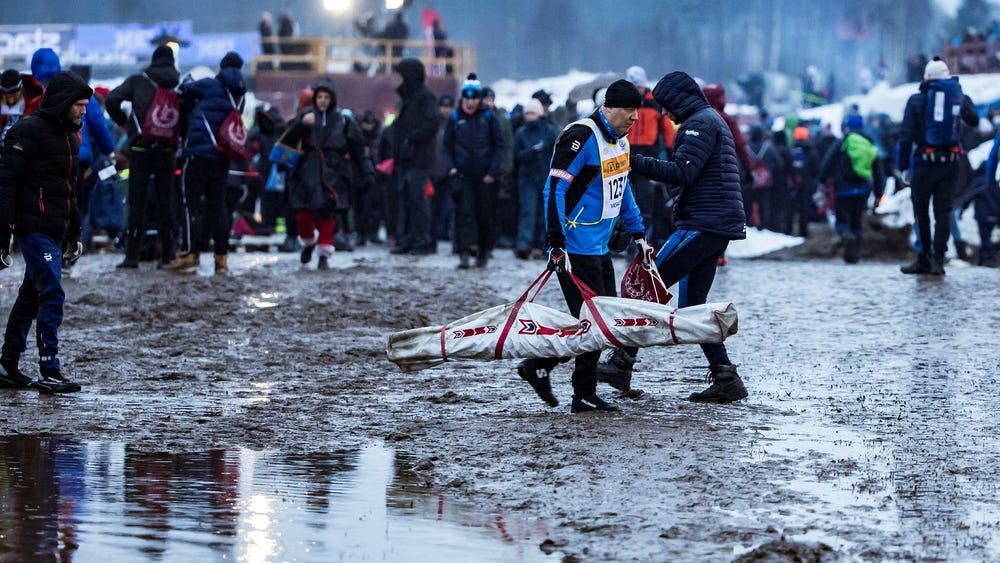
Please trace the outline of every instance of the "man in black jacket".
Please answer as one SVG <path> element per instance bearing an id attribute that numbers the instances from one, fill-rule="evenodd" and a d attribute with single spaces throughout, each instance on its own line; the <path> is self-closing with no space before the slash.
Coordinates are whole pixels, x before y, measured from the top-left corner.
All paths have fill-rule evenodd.
<path id="1" fill-rule="evenodd" d="M 394 166 L 396 178 L 398 225 L 393 226 L 398 235 L 395 246 L 391 252 L 395 254 L 429 254 L 435 251 L 437 245 L 430 235 L 430 200 L 425 189 L 429 172 L 434 163 L 435 151 L 434 141 L 441 122 L 436 96 L 425 86 L 425 67 L 418 59 L 406 58 L 396 65 L 395 71 L 401 75 L 403 80 L 397 91 L 401 99 L 398 115 L 393 124 L 394 152 Z"/>
<path id="2" fill-rule="evenodd" d="M 698 84 L 685 72 L 673 72 L 660 79 L 653 91 L 654 97 L 674 123 L 680 124 L 671 157 L 663 160 L 632 154 L 631 167 L 635 172 L 653 180 L 681 187 L 674 212 L 676 229 L 657 254 L 657 267 L 667 287 L 683 280 L 677 305 L 684 307 L 705 303 L 715 275 L 719 257 L 724 253 L 730 241 L 746 238 L 746 218 L 743 205 L 739 169 L 733 136 L 726 122 L 711 106 Z M 701 345 L 710 366 L 711 387 L 689 396 L 689 401 L 726 403 L 746 398 L 747 391 L 723 343 Z M 622 350 L 616 350 L 608 363 L 599 368 L 598 375 L 613 384 L 626 387 L 635 359 Z"/>
<path id="3" fill-rule="evenodd" d="M 175 157 L 178 141 L 152 141 L 142 134 L 158 88 L 173 90 L 179 83 L 179 74 L 174 65 L 173 51 L 168 46 L 159 46 L 153 53 L 150 65 L 142 72 L 131 76 L 107 95 L 106 106 L 109 115 L 119 126 L 127 128 L 130 147 L 129 172 L 130 183 L 128 225 L 126 233 L 126 256 L 118 268 L 137 268 L 146 228 L 147 188 L 150 178 L 155 176 L 155 190 L 157 202 L 158 230 L 161 246 L 160 265 L 166 267 L 174 256 L 174 214 L 171 207 L 176 164 Z M 162 107 L 163 119 L 179 120 L 179 112 L 171 112 L 169 107 Z M 124 101 L 132 102 L 131 116 L 125 114 L 121 107 Z"/>
<path id="4" fill-rule="evenodd" d="M 0 262 L 8 265 L 12 234 L 16 234 L 25 262 L 25 276 L 9 315 L 0 360 L 0 387 L 15 388 L 33 387 L 44 393 L 62 393 L 80 391 L 80 385 L 62 376 L 58 356 L 58 329 L 62 321 L 65 296 L 61 283 L 63 260 L 73 262 L 82 252 L 80 215 L 76 205 L 75 189 L 78 177 L 78 134 L 93 90 L 80 78 L 71 72 L 60 72 L 53 77 L 46 90 L 41 107 L 36 113 L 20 120 L 10 129 L 0 148 Z M 18 369 L 20 356 L 26 349 L 29 329 L 36 320 L 40 378 L 34 381 Z"/>
<path id="5" fill-rule="evenodd" d="M 924 81 L 920 84 L 919 91 L 908 98 L 900 128 L 900 137 L 896 158 L 897 178 L 902 178 L 912 162 L 911 198 L 919 237 L 919 253 L 915 262 L 901 267 L 902 274 L 945 275 L 943 264 L 949 236 L 953 192 L 957 180 L 962 149 L 959 136 L 959 119 L 971 127 L 978 126 L 979 118 L 973 101 L 963 93 L 956 77 L 951 77 L 947 65 L 936 57 L 925 66 Z M 935 224 L 932 238 L 929 209 L 933 199 Z"/>

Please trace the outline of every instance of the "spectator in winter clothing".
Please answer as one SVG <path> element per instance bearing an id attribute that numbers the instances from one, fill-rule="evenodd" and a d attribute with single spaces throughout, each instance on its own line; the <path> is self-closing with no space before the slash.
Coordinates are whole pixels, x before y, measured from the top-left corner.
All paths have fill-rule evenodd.
<path id="1" fill-rule="evenodd" d="M 998 133 L 994 140 L 986 165 L 984 181 L 982 190 L 973 194 L 975 205 L 975 219 L 977 223 L 981 242 L 978 264 L 983 266 L 998 267 L 996 249 L 992 239 L 994 230 L 1000 223 L 1000 174 L 998 174 L 998 148 L 1000 148 L 1000 133 Z"/>
<path id="2" fill-rule="evenodd" d="M 482 87 L 473 72 L 462 86 L 460 107 L 454 111 L 446 122 L 443 140 L 443 158 L 452 186 L 452 195 L 456 201 L 455 222 L 455 238 L 459 256 L 459 269 L 470 268 L 470 254 L 476 249 L 476 267 L 486 267 L 495 239 L 495 217 L 497 202 L 497 180 L 502 172 L 503 150 L 503 133 L 494 113 L 482 106 Z"/>
<path id="3" fill-rule="evenodd" d="M 93 90 L 74 73 L 60 72 L 52 77 L 39 110 L 30 116 L 20 119 L 8 132 L 0 149 L 0 259 L 8 265 L 12 234 L 16 234 L 25 262 L 25 276 L 9 315 L 0 358 L 0 387 L 24 388 L 32 386 L 45 393 L 61 393 L 79 391 L 80 385 L 65 378 L 61 373 L 58 355 L 58 329 L 62 321 L 65 296 L 61 282 L 63 261 L 74 261 L 83 251 L 79 240 L 81 224 L 75 198 L 75 187 L 78 181 L 78 134 Z M 36 321 L 40 379 L 33 381 L 18 369 L 19 357 L 26 351 L 28 332 Z"/>
<path id="4" fill-rule="evenodd" d="M 352 184 L 356 181 L 354 170 L 355 162 L 366 192 L 371 190 L 374 183 L 374 171 L 367 142 L 356 121 L 338 110 L 336 92 L 331 81 L 322 77 L 313 89 L 313 108 L 302 113 L 289 124 L 284 142 L 292 146 L 301 145 L 303 153 L 295 170 L 290 175 L 285 186 L 290 208 L 295 214 L 299 230 L 299 241 L 303 247 L 299 260 L 303 265 L 310 264 L 314 250 L 319 253 L 318 268 L 324 270 L 329 268 L 328 260 L 334 251 L 335 214 L 338 209 L 347 209 L 350 204 L 349 195 Z"/>
<path id="5" fill-rule="evenodd" d="M 882 195 L 884 187 L 884 177 L 877 156 L 877 149 L 871 139 L 863 133 L 864 125 L 863 119 L 859 114 L 848 117 L 844 139 L 830 147 L 821 164 L 819 178 L 822 183 L 831 177 L 834 186 L 836 223 L 835 227 L 843 249 L 843 257 L 846 263 L 858 263 L 862 238 L 862 221 L 869 196 L 874 188 L 877 201 Z"/>
<path id="6" fill-rule="evenodd" d="M 500 126 L 502 133 L 503 143 L 501 169 L 500 175 L 496 179 L 498 197 L 495 215 L 495 228 L 496 246 L 503 248 L 510 248 L 514 247 L 517 231 L 517 197 L 514 174 L 515 170 L 514 143 L 514 132 L 511 120 L 507 116 L 505 110 L 496 108 L 495 101 L 495 91 L 489 87 L 483 87 L 482 94 L 482 106 L 493 114 Z"/>
<path id="7" fill-rule="evenodd" d="M 731 240 L 746 238 L 746 221 L 741 194 L 739 166 L 732 135 L 726 122 L 711 106 L 696 82 L 684 72 L 673 72 L 663 77 L 654 88 L 653 95 L 674 122 L 680 124 L 672 156 L 665 161 L 633 154 L 632 165 L 639 174 L 682 188 L 674 211 L 676 229 L 657 254 L 658 271 L 667 287 L 682 281 L 678 302 L 680 307 L 705 303 L 715 275 L 718 260 Z M 745 387 L 723 344 L 702 344 L 702 349 L 709 362 L 711 386 L 689 397 L 690 401 L 723 403 L 740 400 L 748 396 Z M 635 358 L 617 349 L 609 364 L 619 368 L 618 373 L 630 377 Z"/>
<path id="8" fill-rule="evenodd" d="M 789 229 L 792 223 L 798 223 L 798 236 L 808 238 L 808 224 L 816 213 L 813 197 L 818 180 L 820 161 L 814 148 L 807 127 L 799 126 L 793 130 L 793 145 L 791 151 L 791 174 L 789 178 L 789 186 L 792 196 L 792 208 L 788 220 Z"/>
<path id="9" fill-rule="evenodd" d="M 780 153 L 776 150 L 763 127 L 755 126 L 750 129 L 747 147 L 751 164 L 750 184 L 743 184 L 744 211 L 750 223 L 759 229 L 772 228 L 772 191 L 776 190 L 785 191 L 785 163 Z"/>
<path id="10" fill-rule="evenodd" d="M 542 200 L 541 191 L 548 173 L 548 166 L 556 139 L 559 133 L 556 128 L 540 117 L 543 110 L 540 102 L 533 98 L 525 104 L 523 113 L 525 122 L 514 135 L 515 155 L 518 171 L 518 189 L 519 216 L 518 220 L 515 253 L 519 259 L 526 259 L 534 253 L 541 255 L 543 244 L 544 224 L 541 209 Z"/>
<path id="11" fill-rule="evenodd" d="M 402 84 L 396 89 L 402 100 L 397 117 L 393 124 L 394 171 L 397 183 L 396 190 L 399 200 L 394 212 L 399 224 L 394 230 L 400 234 L 391 253 L 427 255 L 436 251 L 436 242 L 431 238 L 429 197 L 425 188 L 435 155 L 434 139 L 441 122 L 436 96 L 425 86 L 425 69 L 423 63 L 411 57 L 398 62 L 394 70 L 403 77 Z"/>
<path id="12" fill-rule="evenodd" d="M 7 130 L 11 127 L 21 118 L 31 114 L 41 106 L 43 86 L 30 74 L 22 74 L 12 68 L 4 71 L 0 77 L 0 142 L 6 134 Z"/>
<path id="13" fill-rule="evenodd" d="M 242 111 L 246 86 L 242 72 L 243 60 L 236 52 L 228 52 L 220 62 L 220 71 L 216 76 L 195 81 L 187 81 L 179 86 L 183 111 L 193 106 L 190 116 L 190 127 L 183 151 L 186 160 L 181 175 L 182 243 L 179 253 L 170 265 L 173 271 L 190 274 L 196 270 L 199 260 L 199 253 L 211 236 L 214 246 L 215 272 L 220 275 L 228 272 L 228 249 L 231 220 L 226 207 L 226 190 L 230 161 L 215 145 L 223 122 L 234 108 Z"/>
<path id="14" fill-rule="evenodd" d="M 568 271 L 598 295 L 616 296 L 615 275 L 608 243 L 620 215 L 627 230 L 637 242 L 644 257 L 652 257 L 652 250 L 644 239 L 644 226 L 629 183 L 629 144 L 625 135 L 637 119 L 642 97 L 634 85 L 621 79 L 608 87 L 602 107 L 590 115 L 567 126 L 557 140 L 543 194 L 547 242 L 550 248 L 548 268 L 557 272 L 566 302 L 573 315 L 578 316 L 584 301 Z M 617 411 L 618 407 L 597 396 L 597 367 L 601 352 L 590 352 L 576 356 L 572 380 L 574 394 L 570 412 Z M 561 360 L 557 358 L 524 360 L 518 367 L 519 376 L 530 383 L 541 399 L 551 406 L 558 406 L 558 401 L 552 393 L 549 373 Z"/>
<path id="15" fill-rule="evenodd" d="M 722 84 L 709 84 L 702 87 L 711 106 L 722 116 L 730 130 L 734 140 L 737 157 L 740 165 L 741 183 L 744 195 L 751 187 L 752 183 L 750 174 L 751 166 L 751 161 L 745 140 L 738 124 L 734 118 L 724 110 L 727 103 L 725 89 Z M 719 265 L 724 265 L 728 262 L 724 254 L 718 260 Z"/>
<path id="16" fill-rule="evenodd" d="M 448 175 L 448 169 L 445 164 L 443 153 L 443 139 L 445 127 L 440 127 L 436 135 L 434 143 L 435 149 L 435 158 L 430 174 L 430 180 L 434 188 L 434 193 L 431 199 L 431 229 L 432 239 L 436 241 L 452 240 L 454 245 L 453 236 L 454 200 L 450 191 L 451 187 Z M 446 122 L 455 108 L 455 100 L 453 96 L 446 94 L 440 97 L 438 101 L 442 122 Z"/>
<path id="17" fill-rule="evenodd" d="M 176 164 L 175 154 L 179 138 L 172 142 L 144 139 L 141 134 L 158 89 L 174 90 L 179 84 L 179 74 L 175 66 L 173 51 L 168 46 L 159 46 L 153 53 L 150 64 L 141 72 L 128 77 L 124 82 L 109 93 L 106 102 L 108 113 L 117 124 L 127 130 L 129 147 L 129 178 L 131 187 L 128 198 L 129 210 L 125 241 L 126 255 L 119 268 L 137 268 L 146 230 L 148 183 L 154 177 L 158 224 L 157 230 L 160 241 L 160 267 L 167 267 L 174 257 L 175 215 L 172 207 Z M 165 107 L 163 121 L 167 123 L 180 118 Z M 127 115 L 122 108 L 122 103 L 131 102 L 131 111 Z"/>
<path id="18" fill-rule="evenodd" d="M 97 97 L 92 95 L 88 103 L 87 110 L 80 133 L 79 160 L 79 169 L 81 180 L 76 189 L 77 205 L 82 218 L 86 218 L 90 191 L 96 183 L 96 178 L 91 175 L 90 167 L 98 153 L 114 158 L 115 145 L 104 116 L 104 109 Z M 62 70 L 59 56 L 51 48 L 40 48 L 33 54 L 31 63 L 32 75 L 45 88 L 54 75 Z M 87 76 L 78 75 L 85 83 L 89 81 L 89 67 L 82 67 Z M 72 261 L 63 265 L 67 275 L 72 267 Z M 89 229 L 84 229 L 84 234 L 89 234 Z"/>
<path id="19" fill-rule="evenodd" d="M 936 57 L 925 66 L 924 81 L 920 85 L 918 93 L 911 95 L 905 106 L 895 164 L 900 178 L 913 164 L 911 194 L 921 253 L 914 262 L 900 268 L 904 274 L 921 274 L 944 275 L 943 262 L 950 232 L 950 214 L 952 206 L 952 196 L 959 169 L 960 146 L 956 116 L 973 128 L 977 126 L 979 118 L 972 100 L 961 92 L 957 77 L 952 77 L 946 64 Z M 940 112 L 934 111 L 928 120 L 927 103 L 936 104 L 935 100 L 929 100 L 928 91 L 932 90 L 942 96 L 941 104 L 949 104 Z M 932 240 L 929 210 L 933 198 L 935 225 Z M 954 91 L 962 97 L 946 96 L 944 89 Z M 954 122 L 949 128 L 940 126 L 950 121 Z M 928 141 L 930 136 L 939 137 L 933 143 Z"/>
<path id="20" fill-rule="evenodd" d="M 249 190 L 246 200 L 241 206 L 241 213 L 252 215 L 258 199 L 260 203 L 261 225 L 269 232 L 273 232 L 277 225 L 278 217 L 285 218 L 287 225 L 287 214 L 284 208 L 284 191 L 266 189 L 265 183 L 270 174 L 272 163 L 269 158 L 273 146 L 287 128 L 279 109 L 268 103 L 258 103 L 255 110 L 254 125 L 248 132 L 248 147 L 252 156 L 253 165 L 260 174 L 247 178 Z"/>
<path id="21" fill-rule="evenodd" d="M 368 191 L 361 194 L 354 211 L 358 234 L 357 244 L 362 247 L 368 241 L 381 242 L 378 238 L 379 225 L 384 222 L 384 187 L 376 180 Z M 360 119 L 359 124 L 373 165 L 377 162 L 375 157 L 378 146 L 378 139 L 382 130 L 382 123 L 372 110 L 366 110 Z"/>

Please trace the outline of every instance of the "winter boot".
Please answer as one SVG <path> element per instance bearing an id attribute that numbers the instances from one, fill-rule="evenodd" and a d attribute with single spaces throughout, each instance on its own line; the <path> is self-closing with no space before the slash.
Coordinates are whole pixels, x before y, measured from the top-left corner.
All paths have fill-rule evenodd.
<path id="1" fill-rule="evenodd" d="M 579 413 L 595 411 L 613 412 L 620 410 L 618 406 L 607 402 L 600 398 L 596 393 L 597 381 L 596 374 L 574 370 L 572 377 L 572 381 L 574 392 L 571 408 L 571 413 Z"/>
<path id="2" fill-rule="evenodd" d="M 572 402 L 571 409 L 571 413 L 577 413 L 598 411 L 611 412 L 621 411 L 617 405 L 606 402 L 594 393 L 582 396 L 574 394 Z"/>
<path id="3" fill-rule="evenodd" d="M 931 273 L 931 266 L 929 257 L 923 254 L 920 254 L 915 261 L 900 268 L 901 272 L 905 274 L 927 274 Z"/>
<path id="4" fill-rule="evenodd" d="M 174 272 L 181 273 L 194 273 L 197 269 L 199 262 L 199 254 L 196 252 L 191 252 L 187 254 L 180 254 L 171 262 L 170 267 Z"/>
<path id="5" fill-rule="evenodd" d="M 314 251 L 316 247 L 315 243 L 303 245 L 300 255 L 300 263 L 304 265 L 310 263 Z"/>
<path id="6" fill-rule="evenodd" d="M 643 391 L 631 388 L 631 383 L 633 368 L 636 358 L 630 355 L 626 350 L 620 348 L 612 351 L 606 361 L 599 363 L 596 369 L 597 380 L 607 383 L 615 389 L 621 392 L 622 396 L 635 400 L 643 395 Z"/>
<path id="7" fill-rule="evenodd" d="M 318 264 L 317 269 L 323 271 L 329 270 L 330 268 L 328 258 L 325 256 L 321 255 L 318 260 Z"/>
<path id="8" fill-rule="evenodd" d="M 30 387 L 33 380 L 18 369 L 19 357 L 6 355 L 0 356 L 0 388 L 13 389 L 22 389 Z"/>
<path id="9" fill-rule="evenodd" d="M 120 269 L 134 269 L 139 267 L 140 257 L 140 243 L 138 237 L 129 236 L 126 241 L 126 254 L 124 260 L 115 266 Z"/>
<path id="10" fill-rule="evenodd" d="M 858 242 L 854 239 L 847 239 L 844 244 L 844 249 L 843 258 L 846 263 L 851 264 L 858 263 L 859 257 Z"/>
<path id="11" fill-rule="evenodd" d="M 748 393 L 734 365 L 711 365 L 709 379 L 712 383 L 708 388 L 700 392 L 691 394 L 689 400 L 695 402 L 720 403 L 727 403 L 741 400 L 747 397 Z"/>
<path id="12" fill-rule="evenodd" d="M 63 376 L 58 368 L 51 368 L 39 367 L 40 379 L 34 382 L 32 386 L 42 393 L 51 394 L 76 392 L 81 390 L 80 384 L 69 380 Z"/>
<path id="13" fill-rule="evenodd" d="M 931 259 L 929 274 L 937 276 L 941 276 L 945 275 L 944 264 L 945 259 L 944 256 L 936 256 Z"/>
<path id="14" fill-rule="evenodd" d="M 461 269 L 470 269 L 470 257 L 468 252 L 464 252 L 460 254 L 458 267 L 456 268 Z"/>
<path id="15" fill-rule="evenodd" d="M 552 392 L 551 384 L 549 374 L 551 370 L 539 367 L 531 360 L 524 360 L 518 365 L 517 372 L 520 377 L 531 385 L 536 393 L 548 406 L 553 407 L 558 406 L 559 402 Z"/>
<path id="16" fill-rule="evenodd" d="M 956 239 L 955 244 L 957 255 L 959 259 L 968 262 L 972 263 L 971 257 L 968 245 L 965 241 L 957 240 Z"/>
<path id="17" fill-rule="evenodd" d="M 226 275 L 228 272 L 228 254 L 214 254 L 214 270 L 216 275 Z"/>

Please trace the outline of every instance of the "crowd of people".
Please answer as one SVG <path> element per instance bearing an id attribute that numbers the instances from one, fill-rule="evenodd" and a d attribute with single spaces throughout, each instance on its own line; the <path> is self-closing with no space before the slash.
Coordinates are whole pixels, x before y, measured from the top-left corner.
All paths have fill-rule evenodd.
<path id="1" fill-rule="evenodd" d="M 303 266 L 326 270 L 332 253 L 367 244 L 384 244 L 393 255 L 437 254 L 441 241 L 450 242 L 458 269 L 487 268 L 495 253 L 507 248 L 520 260 L 544 259 L 559 273 L 569 307 L 578 310 L 580 298 L 564 275 L 572 261 L 576 275 L 601 294 L 614 294 L 609 253 L 617 231 L 637 241 L 617 249 L 633 253 L 659 247 L 656 262 L 664 281 L 687 280 L 681 306 L 704 303 L 729 241 L 745 237 L 745 226 L 808 237 L 811 223 L 832 215 L 845 262 L 859 261 L 864 213 L 882 196 L 886 176 L 912 187 L 917 227 L 917 262 L 903 267 L 903 273 L 943 275 L 943 255 L 954 218 L 952 201 L 971 134 L 983 141 L 974 106 L 940 59 L 927 63 L 921 88 L 908 103 L 903 125 L 896 127 L 883 115 L 848 114 L 838 139 L 827 126 L 786 116 L 784 129 L 775 129 L 768 115 L 745 130 L 726 111 L 726 90 L 721 84 L 700 84 L 684 73 L 670 73 L 651 88 L 643 68 L 631 66 L 620 79 L 556 118 L 550 94 L 541 90 L 509 111 L 496 106 L 496 93 L 473 73 L 467 76 L 454 96 L 436 96 L 425 83 L 427 68 L 419 59 L 405 58 L 393 67 L 399 78 L 397 111 L 384 123 L 373 111 L 339 107 L 335 82 L 320 76 L 298 93 L 294 115 L 285 116 L 263 101 L 244 113 L 248 90 L 239 53 L 226 53 L 215 76 L 196 80 L 179 75 L 173 49 L 162 45 L 153 52 L 149 65 L 112 89 L 91 90 L 84 79 L 63 69 L 51 48 L 36 51 L 29 74 L 7 69 L 0 76 L 0 197 L 0 257 L 8 263 L 13 233 L 26 256 L 26 276 L 5 335 L 0 386 L 40 385 L 52 393 L 79 389 L 58 372 L 56 329 L 63 313 L 60 271 L 93 245 L 82 226 L 90 223 L 89 196 L 103 178 L 104 160 L 128 172 L 128 219 L 121 232 L 122 270 L 135 269 L 147 259 L 176 274 L 196 271 L 202 253 L 213 252 L 215 274 L 226 274 L 233 233 L 287 233 L 281 250 L 297 252 Z M 637 350 L 617 350 L 602 364 L 595 355 L 576 359 L 573 412 L 615 409 L 596 395 L 596 381 L 606 381 L 628 396 Z M 979 263 L 996 266 L 990 236 L 997 221 L 996 146 L 984 172 L 965 174 L 982 180 L 959 205 L 974 201 L 984 235 Z M 691 400 L 725 402 L 743 399 L 747 392 L 723 345 L 704 346 L 714 385 Z M 43 383 L 29 381 L 16 367 L 35 312 L 40 332 Z M 520 364 L 518 372 L 550 406 L 556 403 L 547 376 L 561 358 Z M 38 113 L 53 130 L 38 133 L 47 144 L 58 134 L 72 142 L 56 151 L 58 163 L 23 153 L 42 121 L 26 119 Z M 936 226 L 932 239 L 928 209 L 933 199 Z M 28 194 L 24 178 L 39 192 Z M 51 258 L 38 263 L 36 250 Z M 248 129 L 242 115 L 254 115 Z"/>

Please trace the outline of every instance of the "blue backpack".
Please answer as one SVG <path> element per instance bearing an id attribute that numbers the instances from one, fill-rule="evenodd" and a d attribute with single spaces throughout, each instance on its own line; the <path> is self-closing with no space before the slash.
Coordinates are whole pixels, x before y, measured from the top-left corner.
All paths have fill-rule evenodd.
<path id="1" fill-rule="evenodd" d="M 963 92 L 956 76 L 945 79 L 938 79 L 927 82 L 924 116 L 924 141 L 926 146 L 938 148 L 949 148 L 959 146 L 959 116 L 963 101 Z"/>

